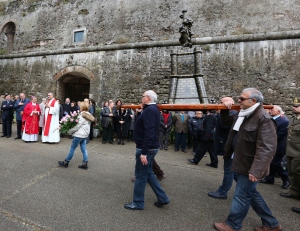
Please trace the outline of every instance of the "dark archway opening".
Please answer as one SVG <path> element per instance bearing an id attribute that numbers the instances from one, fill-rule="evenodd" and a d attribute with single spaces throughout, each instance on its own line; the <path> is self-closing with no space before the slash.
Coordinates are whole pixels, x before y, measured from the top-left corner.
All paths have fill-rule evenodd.
<path id="1" fill-rule="evenodd" d="M 16 26 L 14 22 L 9 22 L 3 27 L 1 35 L 1 42 L 2 48 L 9 52 L 13 50 L 14 41 L 14 37 L 16 29 Z"/>
<path id="2" fill-rule="evenodd" d="M 58 98 L 62 100 L 63 103 L 65 99 L 66 98 L 70 98 L 71 101 L 75 101 L 75 102 L 84 100 L 84 98 L 89 98 L 90 85 L 90 81 L 84 74 L 76 72 L 70 72 L 60 78 L 59 83 L 60 87 L 59 88 Z"/>

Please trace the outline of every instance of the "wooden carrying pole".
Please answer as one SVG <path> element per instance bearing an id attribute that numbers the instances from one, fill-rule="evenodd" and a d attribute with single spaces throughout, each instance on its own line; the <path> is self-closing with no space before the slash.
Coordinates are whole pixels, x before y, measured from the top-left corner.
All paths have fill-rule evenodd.
<path id="1" fill-rule="evenodd" d="M 212 110 L 223 110 L 228 109 L 225 105 L 221 104 L 157 104 L 159 110 L 178 111 L 193 111 Z M 122 108 L 130 108 L 134 110 L 136 109 L 140 109 L 141 108 L 141 104 L 139 105 L 122 105 Z M 233 104 L 231 108 L 231 110 L 240 110 L 240 105 L 238 104 Z M 271 109 L 274 107 L 271 105 L 263 105 L 264 109 Z"/>

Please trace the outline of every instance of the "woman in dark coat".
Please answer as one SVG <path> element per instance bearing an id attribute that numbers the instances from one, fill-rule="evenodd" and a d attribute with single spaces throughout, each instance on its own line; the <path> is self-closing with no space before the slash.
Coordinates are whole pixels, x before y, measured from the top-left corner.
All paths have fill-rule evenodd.
<path id="1" fill-rule="evenodd" d="M 115 117 L 116 125 L 116 133 L 118 141 L 118 144 L 120 144 L 124 145 L 124 137 L 125 139 L 128 135 L 128 131 L 130 127 L 130 121 L 131 123 L 130 116 L 130 111 L 127 110 L 123 108 L 122 108 L 118 110 L 117 109 Z"/>

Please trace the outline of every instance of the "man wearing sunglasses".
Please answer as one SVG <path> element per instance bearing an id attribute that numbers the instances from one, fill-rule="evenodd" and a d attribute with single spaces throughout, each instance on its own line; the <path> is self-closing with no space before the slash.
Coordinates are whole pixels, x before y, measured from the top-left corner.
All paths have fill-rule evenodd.
<path id="1" fill-rule="evenodd" d="M 300 200 L 300 103 L 296 97 L 293 103 L 292 110 L 294 117 L 290 121 L 288 129 L 287 147 L 286 151 L 286 155 L 289 175 L 290 183 L 291 184 L 290 189 L 288 193 L 281 193 L 280 196 L 290 198 L 294 198 Z M 293 206 L 292 211 L 300 213 L 300 208 L 294 208 Z"/>
<path id="2" fill-rule="evenodd" d="M 263 110 L 263 94 L 255 88 L 245 88 L 242 92 L 239 98 L 239 102 L 241 110 L 237 115 L 231 116 L 228 110 L 221 110 L 221 120 L 224 125 L 232 125 L 225 146 L 224 158 L 230 157 L 233 152 L 233 157 L 231 170 L 235 173 L 236 182 L 236 186 L 233 199 L 231 205 L 230 212 L 225 222 L 215 223 L 214 228 L 220 231 L 233 231 L 242 229 L 242 223 L 246 216 L 250 207 L 251 206 L 260 218 L 262 222 L 262 226 L 255 229 L 257 231 L 281 231 L 282 229 L 279 223 L 270 210 L 261 195 L 256 189 L 258 181 L 269 174 L 269 167 L 277 147 L 277 142 L 273 142 L 276 137 L 276 125 L 268 113 Z M 229 110 L 233 104 L 229 102 L 223 103 Z"/>

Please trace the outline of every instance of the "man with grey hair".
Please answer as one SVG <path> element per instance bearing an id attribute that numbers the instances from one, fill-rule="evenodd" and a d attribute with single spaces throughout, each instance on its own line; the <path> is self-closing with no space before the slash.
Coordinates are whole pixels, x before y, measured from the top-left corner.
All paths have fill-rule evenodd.
<path id="1" fill-rule="evenodd" d="M 26 98 L 25 94 L 24 93 L 20 93 L 20 96 L 18 100 L 15 100 L 14 105 L 14 109 L 16 113 L 17 131 L 17 137 L 14 138 L 16 139 L 21 139 L 22 121 L 22 117 L 25 106 L 30 102 L 30 100 Z"/>
<path id="2" fill-rule="evenodd" d="M 233 116 L 229 115 L 229 110 L 221 110 L 221 120 L 224 125 L 232 125 L 224 149 L 224 158 L 231 157 L 234 152 L 231 169 L 235 174 L 236 182 L 236 186 L 229 214 L 225 222 L 215 223 L 214 228 L 220 231 L 233 231 L 242 229 L 242 223 L 246 216 L 250 207 L 251 206 L 260 218 L 262 222 L 262 226 L 255 229 L 255 231 L 282 231 L 281 226 L 268 207 L 261 195 L 256 189 L 258 181 L 269 174 L 269 166 L 276 151 L 277 143 L 273 141 L 276 136 L 276 125 L 268 113 L 265 112 L 262 105 L 263 99 L 261 92 L 254 88 L 245 88 L 242 92 L 239 98 L 239 103 L 241 109 L 239 113 Z M 232 103 L 228 101 L 223 104 L 230 110 Z"/>
<path id="3" fill-rule="evenodd" d="M 145 91 L 142 97 L 143 111 L 139 116 L 136 121 L 134 131 L 134 140 L 136 144 L 136 157 L 135 176 L 136 178 L 134 187 L 133 200 L 132 202 L 124 205 L 125 209 L 134 210 L 144 210 L 144 195 L 147 182 L 148 182 L 155 194 L 158 200 L 153 204 L 157 207 L 160 208 L 169 203 L 170 201 L 166 194 L 161 187 L 158 181 L 153 172 L 153 162 L 154 158 L 158 151 L 159 145 L 159 135 L 160 113 L 158 107 L 156 106 L 157 96 L 155 92 L 151 90 Z"/>
<path id="4" fill-rule="evenodd" d="M 283 118 L 282 113 L 283 115 L 282 108 L 274 104 L 273 109 L 271 109 L 269 113 L 273 118 L 275 121 L 277 125 L 277 138 L 276 136 L 277 143 L 277 147 L 276 152 L 272 160 L 270 167 L 270 171 L 269 175 L 264 178 L 265 179 L 258 181 L 261 183 L 270 184 L 274 184 L 274 181 L 276 173 L 280 176 L 283 182 L 282 187 L 283 189 L 287 189 L 290 185 L 287 169 L 284 169 L 281 163 L 284 156 L 285 156 L 286 152 L 286 143 L 288 131 L 288 128 L 289 122 L 287 118 Z M 275 141 L 275 136 L 274 139 Z"/>

